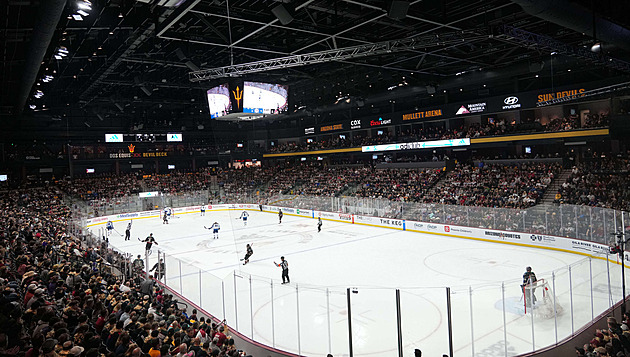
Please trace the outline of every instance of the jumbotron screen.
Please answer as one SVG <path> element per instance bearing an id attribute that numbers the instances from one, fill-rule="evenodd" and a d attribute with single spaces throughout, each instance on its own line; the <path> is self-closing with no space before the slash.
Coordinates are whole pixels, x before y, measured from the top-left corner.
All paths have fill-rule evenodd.
<path id="1" fill-rule="evenodd" d="M 287 111 L 288 107 L 288 87 L 283 85 L 254 82 L 244 82 L 243 104 L 243 113 L 274 114 L 283 113 Z"/>
<path id="2" fill-rule="evenodd" d="M 232 108 L 232 104 L 231 104 L 229 87 L 227 83 L 212 88 L 207 91 L 207 97 L 209 108 L 211 118 L 217 118 L 229 114 Z"/>

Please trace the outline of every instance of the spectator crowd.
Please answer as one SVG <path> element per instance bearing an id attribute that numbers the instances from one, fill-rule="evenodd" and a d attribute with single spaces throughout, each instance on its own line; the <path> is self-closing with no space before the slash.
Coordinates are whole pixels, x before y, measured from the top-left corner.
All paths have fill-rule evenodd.
<path id="1" fill-rule="evenodd" d="M 4 213 L 0 218 L 0 236 L 3 243 L 0 250 L 0 356 L 48 357 L 67 356 L 77 357 L 116 356 L 196 356 L 241 356 L 228 332 L 226 325 L 197 315 L 196 310 L 188 311 L 181 307 L 165 290 L 155 286 L 151 276 L 147 279 L 122 273 L 117 268 L 125 265 L 122 256 L 109 249 L 105 240 L 91 247 L 84 240 L 69 233 L 68 222 L 71 218 L 70 209 L 62 202 L 63 196 L 56 188 L 42 188 L 10 191 L 0 199 L 0 207 Z"/>

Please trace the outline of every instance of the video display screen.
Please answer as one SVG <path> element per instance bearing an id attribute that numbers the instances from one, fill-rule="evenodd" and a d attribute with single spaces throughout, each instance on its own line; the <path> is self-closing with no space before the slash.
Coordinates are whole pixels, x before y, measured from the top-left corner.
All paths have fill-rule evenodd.
<path id="1" fill-rule="evenodd" d="M 268 114 L 272 114 L 285 113 L 288 108 L 288 87 L 283 85 L 254 82 L 250 82 L 244 81 L 243 106 L 243 112 L 247 113 Z"/>
<path id="2" fill-rule="evenodd" d="M 207 91 L 207 98 L 209 107 L 210 117 L 213 118 L 217 118 L 223 116 L 231 112 L 232 107 L 230 99 L 230 94 L 229 87 L 227 83 L 226 83 L 213 88 L 212 88 Z"/>

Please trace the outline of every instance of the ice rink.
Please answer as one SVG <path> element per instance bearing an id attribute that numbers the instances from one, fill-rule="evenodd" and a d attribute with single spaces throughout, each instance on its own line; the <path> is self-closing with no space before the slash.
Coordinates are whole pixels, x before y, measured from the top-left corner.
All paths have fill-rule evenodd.
<path id="1" fill-rule="evenodd" d="M 136 255 L 144 253 L 144 244 L 137 240 L 153 233 L 157 241 L 149 260 L 151 266 L 156 261 L 158 249 L 166 254 L 166 283 L 216 317 L 226 319 L 230 327 L 259 342 L 287 351 L 309 356 L 324 356 L 330 352 L 336 357 L 348 355 L 348 309 L 346 288 L 356 288 L 350 299 L 354 356 L 397 356 L 396 289 L 400 289 L 403 340 L 405 356 L 413 356 L 414 347 L 421 349 L 426 356 L 440 356 L 448 353 L 446 286 L 451 288 L 454 351 L 456 356 L 496 356 L 513 355 L 551 344 L 567 336 L 610 306 L 612 299 L 621 299 L 619 265 L 570 253 L 426 234 L 324 220 L 322 231 L 317 233 L 317 219 L 285 215 L 280 225 L 276 213 L 251 211 L 247 226 L 239 218 L 241 211 L 207 211 L 205 217 L 198 212 L 177 215 L 167 226 L 158 218 L 135 219 L 130 242 L 115 233 L 110 236 L 110 243 L 120 250 Z M 534 321 L 523 313 L 520 284 L 526 266 L 532 266 L 539 279 L 543 278 L 553 283 L 558 304 L 566 311 L 555 320 Z M 289 263 L 291 284 L 281 285 L 281 269 L 273 264 L 279 261 L 283 255 Z M 253 244 L 254 253 L 247 265 L 241 264 L 247 242 Z M 213 239 L 211 231 L 204 229 L 216 221 L 221 225 L 219 239 Z M 128 221 L 114 222 L 117 232 L 124 233 Z"/>

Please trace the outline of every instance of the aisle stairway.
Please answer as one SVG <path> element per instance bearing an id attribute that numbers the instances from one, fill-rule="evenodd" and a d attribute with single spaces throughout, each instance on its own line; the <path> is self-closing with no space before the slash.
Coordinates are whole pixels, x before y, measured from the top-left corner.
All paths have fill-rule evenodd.
<path id="1" fill-rule="evenodd" d="M 571 168 L 565 169 L 554 179 L 546 190 L 544 195 L 540 203 L 541 204 L 549 204 L 553 203 L 556 194 L 558 190 L 571 174 Z"/>

